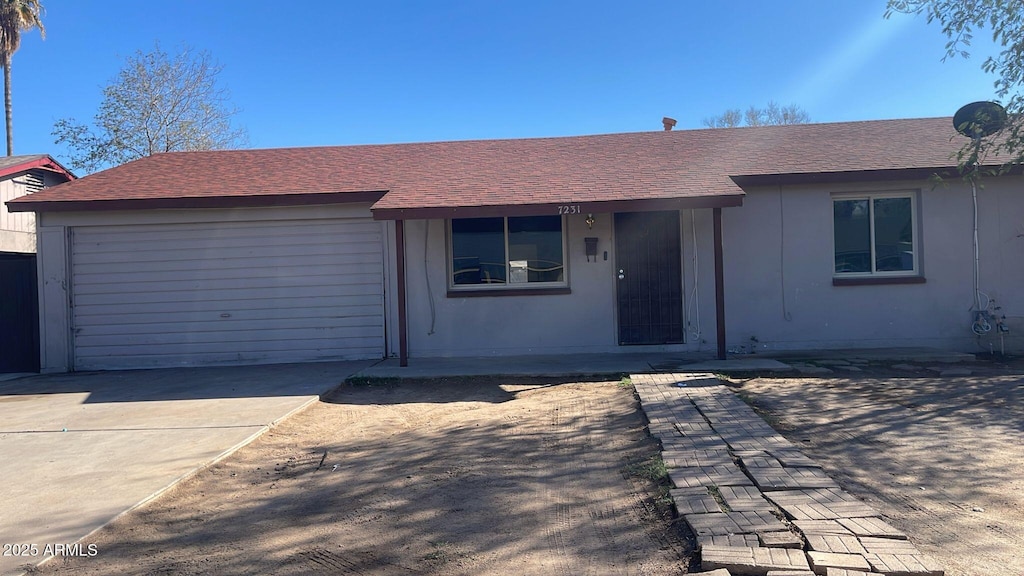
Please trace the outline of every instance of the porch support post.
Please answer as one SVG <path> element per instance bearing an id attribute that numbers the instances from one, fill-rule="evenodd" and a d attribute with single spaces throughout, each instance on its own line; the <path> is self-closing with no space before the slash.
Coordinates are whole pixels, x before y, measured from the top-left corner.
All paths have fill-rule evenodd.
<path id="1" fill-rule="evenodd" d="M 725 319 L 723 249 L 722 216 L 722 208 L 714 207 L 713 213 L 714 257 L 715 281 L 716 316 L 717 346 L 717 359 L 726 360 L 726 342 Z"/>
<path id="2" fill-rule="evenodd" d="M 407 319 L 406 298 L 405 257 L 404 224 L 404 220 L 395 220 L 396 251 L 398 315 L 399 355 L 400 367 L 408 367 Z"/>

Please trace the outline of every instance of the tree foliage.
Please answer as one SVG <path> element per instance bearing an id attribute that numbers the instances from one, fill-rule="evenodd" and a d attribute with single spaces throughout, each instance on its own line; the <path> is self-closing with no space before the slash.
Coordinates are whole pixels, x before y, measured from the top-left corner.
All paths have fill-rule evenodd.
<path id="1" fill-rule="evenodd" d="M 208 52 L 195 52 L 187 48 L 175 56 L 170 56 L 157 45 L 149 53 L 137 52 L 126 60 L 117 77 L 103 89 L 103 100 L 91 126 L 79 123 L 73 117 L 56 121 L 52 134 L 58 144 L 66 144 L 70 151 L 70 166 L 88 172 L 163 152 L 225 149 L 243 147 L 247 141 L 246 131 L 232 124 L 238 110 L 229 104 L 229 92 L 217 82 L 222 67 L 215 63 Z"/>
<path id="2" fill-rule="evenodd" d="M 763 109 L 751 105 L 744 113 L 737 109 L 729 109 L 719 115 L 705 119 L 701 122 L 708 128 L 730 128 L 744 125 L 751 126 L 783 125 L 808 123 L 810 118 L 807 112 L 797 105 L 781 106 L 774 101 L 770 101 Z"/>
<path id="3" fill-rule="evenodd" d="M 985 141 L 966 144 L 960 154 L 961 164 L 972 164 L 985 155 L 995 153 L 1006 163 L 1020 163 L 1024 158 L 1024 96 L 1021 89 L 1024 84 L 1024 0 L 888 0 L 885 18 L 897 13 L 925 15 L 928 23 L 938 23 L 947 37 L 943 60 L 956 57 L 969 58 L 971 49 L 971 43 L 976 32 L 987 29 L 995 43 L 1001 48 L 998 54 L 987 55 L 981 65 L 983 71 L 997 75 L 994 84 L 994 99 L 1006 108 L 1008 115 L 1007 124 L 1001 132 Z"/>
<path id="4" fill-rule="evenodd" d="M 11 65 L 13 54 L 20 48 L 21 32 L 37 28 L 40 32 L 41 37 L 45 38 L 45 28 L 42 23 L 41 16 L 44 10 L 39 0 L 0 0 L 0 63 L 3 67 L 4 73 L 4 99 L 7 155 L 13 155 L 13 113 L 11 83 Z"/>

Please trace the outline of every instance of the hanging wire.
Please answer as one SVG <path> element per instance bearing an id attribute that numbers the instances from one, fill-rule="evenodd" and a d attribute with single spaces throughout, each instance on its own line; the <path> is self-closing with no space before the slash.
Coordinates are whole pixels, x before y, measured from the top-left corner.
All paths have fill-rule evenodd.
<path id="1" fill-rule="evenodd" d="M 424 220 L 425 225 L 424 240 L 424 272 L 430 312 L 431 317 L 430 328 L 427 334 L 432 336 L 435 332 L 436 314 L 435 303 L 430 282 L 429 267 L 427 264 L 428 258 L 430 220 Z"/>
<path id="2" fill-rule="evenodd" d="M 785 237 L 785 225 L 782 189 L 781 185 L 778 185 L 780 217 L 780 251 L 779 255 L 780 269 L 781 294 L 782 316 L 787 321 L 792 321 L 792 317 L 787 308 L 786 297 L 785 268 L 785 247 L 784 243 Z"/>
<path id="3" fill-rule="evenodd" d="M 690 210 L 691 221 L 693 264 L 694 281 L 690 299 L 690 308 L 695 320 L 695 325 L 692 331 L 693 336 L 698 345 L 698 350 L 700 347 L 702 330 L 701 332 L 699 305 L 699 265 L 697 241 L 697 234 L 695 220 L 695 209 Z"/>

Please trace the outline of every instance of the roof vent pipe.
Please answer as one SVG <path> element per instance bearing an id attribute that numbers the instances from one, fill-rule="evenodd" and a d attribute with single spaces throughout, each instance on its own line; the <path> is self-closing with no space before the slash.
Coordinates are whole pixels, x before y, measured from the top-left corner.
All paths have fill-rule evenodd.
<path id="1" fill-rule="evenodd" d="M 663 117 L 662 121 L 665 131 L 671 131 L 677 123 L 675 119 L 668 117 Z"/>

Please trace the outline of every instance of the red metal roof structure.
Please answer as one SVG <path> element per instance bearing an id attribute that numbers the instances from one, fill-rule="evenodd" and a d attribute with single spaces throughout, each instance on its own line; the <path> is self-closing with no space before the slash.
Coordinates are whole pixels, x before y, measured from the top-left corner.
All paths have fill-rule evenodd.
<path id="1" fill-rule="evenodd" d="M 76 176 L 47 154 L 37 154 L 35 155 L 20 155 L 16 156 L 0 157 L 0 178 L 26 171 L 36 169 L 47 170 L 62 175 L 68 180 L 74 180 Z"/>

